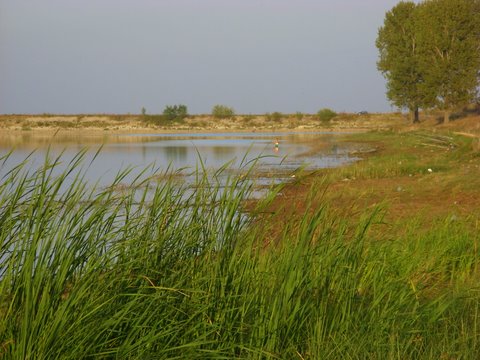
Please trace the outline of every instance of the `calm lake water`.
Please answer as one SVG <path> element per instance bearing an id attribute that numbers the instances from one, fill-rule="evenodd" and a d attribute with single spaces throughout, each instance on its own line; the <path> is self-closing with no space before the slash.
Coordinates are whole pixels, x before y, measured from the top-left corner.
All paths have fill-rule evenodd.
<path id="1" fill-rule="evenodd" d="M 42 166 L 47 155 L 52 159 L 62 153 L 62 164 L 66 164 L 80 151 L 87 148 L 86 162 L 89 166 L 85 171 L 87 180 L 97 182 L 103 185 L 110 184 L 121 169 L 132 167 L 139 171 L 148 167 L 161 171 L 188 168 L 192 170 L 201 163 L 208 169 L 217 169 L 231 161 L 231 168 L 238 168 L 243 162 L 260 157 L 257 167 L 259 172 L 284 174 L 301 166 L 305 166 L 311 169 L 341 166 L 357 159 L 349 156 L 346 146 L 338 142 L 338 134 L 321 132 L 313 133 L 245 133 L 179 134 L 149 134 L 81 135 L 77 133 L 58 133 L 54 135 L 31 132 L 0 134 L 0 152 L 2 156 L 12 151 L 8 160 L 0 169 L 1 177 L 13 166 L 29 157 L 28 167 L 32 169 Z M 100 148 L 102 150 L 90 165 L 90 161 Z M 277 138 L 279 143 L 278 151 L 273 144 Z M 61 165 L 58 171 L 63 170 Z"/>

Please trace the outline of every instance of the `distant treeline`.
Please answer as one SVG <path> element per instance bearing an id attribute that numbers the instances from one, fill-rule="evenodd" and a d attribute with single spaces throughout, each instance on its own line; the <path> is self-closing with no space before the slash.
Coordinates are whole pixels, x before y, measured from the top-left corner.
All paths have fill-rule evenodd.
<path id="1" fill-rule="evenodd" d="M 419 122 L 418 109 L 437 108 L 444 111 L 444 121 L 448 122 L 452 112 L 469 103 L 478 101 L 478 89 L 480 82 L 480 0 L 427 0 L 417 4 L 410 1 L 401 1 L 387 13 L 383 25 L 379 30 L 376 46 L 381 54 L 377 66 L 387 80 L 387 97 L 396 107 L 409 109 L 414 122 Z"/>
<path id="2" fill-rule="evenodd" d="M 164 109 L 162 115 L 148 115 L 145 107 L 142 106 L 141 113 L 144 118 L 152 122 L 175 121 L 181 121 L 189 116 L 188 107 L 183 104 L 178 105 L 167 105 Z M 231 107 L 224 105 L 218 104 L 213 106 L 210 115 L 217 119 L 230 119 L 235 117 L 236 113 L 233 107 Z M 321 108 L 314 116 L 323 122 L 328 122 L 332 119 L 337 116 L 336 112 L 328 108 Z M 277 111 L 272 113 L 266 113 L 263 115 L 256 115 L 259 116 L 264 116 L 269 121 L 279 122 L 284 118 L 289 116 L 289 114 L 283 114 Z M 301 112 L 297 112 L 290 115 L 294 116 L 299 121 L 303 119 L 304 115 L 308 115 Z M 360 114 L 367 114 L 366 110 L 359 113 Z M 250 114 L 245 116 L 256 116 L 251 114 Z"/>

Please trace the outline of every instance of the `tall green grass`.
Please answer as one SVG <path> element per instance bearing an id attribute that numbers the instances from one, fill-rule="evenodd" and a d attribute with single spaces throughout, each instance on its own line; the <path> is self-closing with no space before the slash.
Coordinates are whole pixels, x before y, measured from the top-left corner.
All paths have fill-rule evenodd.
<path id="1" fill-rule="evenodd" d="M 327 203 L 319 207 L 308 205 L 303 217 L 293 217 L 284 224 L 268 205 L 280 188 L 273 189 L 246 216 L 244 204 L 253 190 L 252 184 L 243 177 L 228 176 L 225 184 L 217 180 L 227 169 L 221 169 L 212 177 L 199 170 L 193 187 L 177 182 L 163 173 L 163 182 L 155 183 L 145 176 L 138 176 L 128 191 L 114 190 L 129 173 L 121 171 L 111 187 L 100 189 L 87 186 L 77 169 L 85 161 L 80 153 L 59 176 L 53 171 L 61 159 L 55 159 L 36 171 L 29 171 L 25 164 L 14 167 L 0 182 L 0 358 L 11 359 L 147 358 L 210 359 L 244 358 L 313 359 L 428 359 L 451 358 L 476 359 L 480 353 L 479 335 L 478 232 L 471 231 L 468 222 L 445 222 L 430 231 L 419 232 L 416 223 L 410 223 L 402 234 L 390 234 L 386 228 L 384 241 L 371 241 L 368 228 L 380 225 L 382 208 L 366 213 L 354 233 Z M 323 192 L 314 186 L 310 195 L 313 200 Z"/>

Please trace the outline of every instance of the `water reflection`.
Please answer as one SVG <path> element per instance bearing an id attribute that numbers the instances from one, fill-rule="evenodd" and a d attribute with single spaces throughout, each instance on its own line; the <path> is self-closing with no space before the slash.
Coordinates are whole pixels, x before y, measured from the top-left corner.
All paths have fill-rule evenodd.
<path id="1" fill-rule="evenodd" d="M 176 163 L 183 163 L 185 162 L 187 158 L 188 152 L 186 147 L 174 146 L 167 146 L 162 149 L 162 150 L 164 154 L 163 155 L 170 161 Z"/>
<path id="2" fill-rule="evenodd" d="M 57 132 L 45 131 L 28 131 L 0 132 L 0 150 L 8 150 L 13 148 L 34 150 L 49 147 L 80 147 L 100 145 L 104 144 L 123 143 L 144 143 L 158 140 L 157 136 L 149 136 L 133 137 L 129 134 L 108 134 L 99 132 L 61 131 Z"/>
<path id="3" fill-rule="evenodd" d="M 236 155 L 235 148 L 227 146 L 214 146 L 212 149 L 216 160 L 220 160 L 226 157 L 230 157 L 231 159 L 235 158 Z"/>
<path id="4" fill-rule="evenodd" d="M 103 148 L 86 172 L 87 180 L 98 181 L 108 183 L 112 181 L 120 169 L 135 167 L 142 169 L 152 164 L 159 170 L 166 169 L 195 168 L 200 158 L 207 168 L 216 169 L 231 161 L 233 166 L 239 166 L 242 160 L 248 161 L 263 156 L 259 163 L 260 170 L 271 171 L 288 171 L 299 167 L 306 163 L 311 168 L 322 168 L 338 166 L 356 160 L 349 156 L 347 151 L 334 133 L 237 133 L 215 134 L 115 134 L 68 132 L 51 133 L 33 131 L 29 132 L 20 132 L 0 133 L 0 153 L 3 155 L 14 149 L 9 161 L 11 166 L 20 163 L 33 150 L 37 150 L 31 157 L 31 167 L 42 165 L 47 152 L 51 158 L 63 153 L 62 159 L 66 164 L 79 150 L 88 147 L 87 155 L 93 158 L 98 148 Z M 0 175 L 4 175 L 9 166 L 5 166 L 0 169 Z M 274 145 L 278 139 L 278 147 Z"/>

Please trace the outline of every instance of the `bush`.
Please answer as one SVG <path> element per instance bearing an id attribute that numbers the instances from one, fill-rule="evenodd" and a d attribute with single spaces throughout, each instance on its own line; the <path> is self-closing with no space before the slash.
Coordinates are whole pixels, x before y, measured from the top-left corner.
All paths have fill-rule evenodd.
<path id="1" fill-rule="evenodd" d="M 323 122 L 328 122 L 332 119 L 337 116 L 337 113 L 330 109 L 326 108 L 325 108 L 318 111 L 317 114 L 318 119 Z"/>
<path id="2" fill-rule="evenodd" d="M 187 107 L 186 105 L 175 105 L 171 106 L 166 106 L 163 112 L 164 117 L 168 120 L 182 120 L 188 116 L 188 112 Z"/>
<path id="3" fill-rule="evenodd" d="M 279 112 L 274 112 L 272 113 L 266 113 L 265 116 L 266 120 L 269 121 L 279 122 L 283 118 L 283 114 Z"/>
<path id="4" fill-rule="evenodd" d="M 221 119 L 228 118 L 232 118 L 235 114 L 234 108 L 222 105 L 215 105 L 212 109 L 212 115 L 216 118 Z"/>

